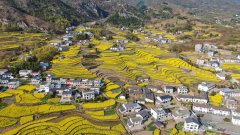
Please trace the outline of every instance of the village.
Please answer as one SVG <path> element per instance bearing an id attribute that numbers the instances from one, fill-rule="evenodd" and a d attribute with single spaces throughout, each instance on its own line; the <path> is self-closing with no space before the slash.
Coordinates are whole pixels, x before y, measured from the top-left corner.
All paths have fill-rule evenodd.
<path id="1" fill-rule="evenodd" d="M 188 87 L 183 84 L 179 84 L 175 85 L 172 83 L 161 85 L 144 85 L 142 86 L 136 85 L 142 83 L 151 84 L 152 78 L 148 76 L 141 76 L 136 78 L 134 85 L 125 86 L 120 83 L 124 82 L 113 81 L 115 79 L 107 78 L 111 81 L 120 86 L 121 92 L 114 100 L 119 104 L 116 108 L 118 116 L 128 133 L 134 133 L 143 131 L 150 125 L 160 130 L 178 127 L 178 130 L 197 134 L 201 134 L 207 131 L 238 135 L 240 131 L 236 126 L 240 126 L 240 109 L 239 102 L 240 93 L 238 80 L 230 76 L 231 73 L 223 70 L 222 64 L 227 63 L 240 63 L 240 55 L 234 56 L 226 50 L 219 49 L 215 44 L 207 43 L 195 44 L 195 52 L 202 55 L 193 63 L 201 68 L 211 68 L 216 70 L 215 75 L 219 80 L 230 82 L 229 87 L 223 87 L 220 83 L 216 82 L 203 81 L 193 88 L 197 91 L 193 93 Z M 0 75 L 1 93 L 8 89 L 16 90 L 19 86 L 29 84 L 36 86 L 35 93 L 43 93 L 52 97 L 59 97 L 61 104 L 89 102 L 97 101 L 102 98 L 111 99 L 103 92 L 106 87 L 106 82 L 104 78 L 71 78 L 57 77 L 53 74 L 47 72 L 51 66 L 52 63 L 40 62 L 39 66 L 41 70 L 37 71 L 21 69 L 18 74 L 13 74 L 7 69 L 0 69 Z M 66 29 L 66 33 L 61 40 L 48 44 L 55 47 L 60 52 L 68 51 L 69 47 L 74 45 L 73 39 L 76 35 L 85 34 L 90 37 L 94 37 L 93 33 L 88 31 L 88 27 L 81 26 L 77 27 L 70 27 Z M 174 41 L 161 35 L 154 34 L 155 38 L 153 37 L 144 36 L 143 38 L 151 42 L 158 42 L 160 47 L 163 44 L 174 44 L 174 42 L 185 42 L 183 41 Z M 116 40 L 114 45 L 108 48 L 112 52 L 124 52 L 127 48 L 127 44 L 131 41 L 126 40 Z M 92 41 L 86 39 L 77 41 L 77 45 L 83 45 Z M 77 28 L 86 29 L 84 32 L 73 32 Z M 141 28 L 133 32 L 146 33 Z M 122 28 L 119 30 L 124 30 L 128 28 Z M 43 75 L 44 71 L 48 73 Z M 146 35 L 152 34 L 148 32 Z M 191 58 L 186 55 L 185 57 Z"/>

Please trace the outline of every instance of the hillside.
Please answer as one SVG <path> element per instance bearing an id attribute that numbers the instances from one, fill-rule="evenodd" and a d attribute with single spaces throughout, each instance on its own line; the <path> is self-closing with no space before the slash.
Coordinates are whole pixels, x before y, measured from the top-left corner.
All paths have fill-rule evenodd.
<path id="1" fill-rule="evenodd" d="M 23 29 L 32 28 L 40 30 L 48 30 L 56 32 L 63 32 L 65 27 L 72 25 L 77 25 L 82 22 L 93 21 L 104 18 L 108 18 L 108 22 L 119 25 L 129 25 L 129 23 L 136 25 L 141 25 L 145 22 L 142 20 L 147 20 L 152 17 L 153 18 L 159 17 L 162 18 L 172 18 L 174 14 L 183 14 L 187 13 L 192 16 L 198 17 L 200 19 L 210 22 L 214 22 L 218 21 L 219 23 L 228 24 L 236 24 L 232 21 L 238 22 L 238 18 L 234 18 L 234 15 L 239 14 L 238 8 L 240 4 L 240 0 L 210 0 L 212 1 L 204 0 L 158 0 L 160 1 L 152 0 L 83 0 L 12 0 L 2 0 L 0 3 L 0 23 L 7 24 L 8 31 Z M 166 14 L 166 10 L 168 10 L 171 9 L 170 14 Z"/>

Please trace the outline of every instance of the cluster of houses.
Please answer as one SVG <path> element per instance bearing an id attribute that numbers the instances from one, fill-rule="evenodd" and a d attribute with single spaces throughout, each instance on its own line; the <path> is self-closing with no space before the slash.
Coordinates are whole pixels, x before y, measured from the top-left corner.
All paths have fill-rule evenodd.
<path id="1" fill-rule="evenodd" d="M 57 48 L 58 50 L 58 51 L 62 52 L 60 51 L 64 51 L 68 50 L 69 46 L 71 46 L 73 43 L 73 38 L 77 35 L 81 34 L 85 34 L 89 36 L 90 37 L 94 36 L 93 35 L 93 33 L 89 31 L 79 32 L 70 32 L 76 29 L 76 27 L 75 26 L 71 26 L 71 27 L 66 28 L 66 35 L 63 36 L 62 39 L 51 43 L 49 44 Z M 89 40 L 82 40 L 84 41 L 79 41 L 80 45 L 81 44 L 89 42 Z M 84 27 L 84 28 L 86 27 L 82 26 L 80 27 Z"/>
<path id="2" fill-rule="evenodd" d="M 209 128 L 202 122 L 200 117 L 198 117 L 198 114 L 210 114 L 223 117 L 231 117 L 233 125 L 240 125 L 240 109 L 238 100 L 234 99 L 237 97 L 240 97 L 240 91 L 227 88 L 221 89 L 219 93 L 224 96 L 223 105 L 219 107 L 214 106 L 209 104 L 208 93 L 216 87 L 216 84 L 208 82 L 203 82 L 196 87 L 200 91 L 199 95 L 191 96 L 193 95 L 188 94 L 189 92 L 188 88 L 184 86 L 172 87 L 174 86 L 166 86 L 162 87 L 149 86 L 143 87 L 133 86 L 126 88 L 126 92 L 131 102 L 126 103 L 122 104 L 118 109 L 120 113 L 124 116 L 128 118 L 126 126 L 128 130 L 133 131 L 139 130 L 144 128 L 146 122 L 151 116 L 150 120 L 154 120 L 154 125 L 158 128 L 163 128 L 168 120 L 173 119 L 177 123 L 182 122 L 184 123 L 183 130 L 187 132 L 201 133 Z M 167 104 L 171 103 L 174 99 L 181 104 L 176 106 L 177 108 L 172 109 L 172 108 L 166 105 Z M 193 104 L 190 110 L 182 106 L 184 102 Z M 150 106 L 146 107 L 148 105 L 145 103 L 150 103 L 154 104 L 154 107 Z M 155 96 L 161 93 L 161 96 Z"/>
<path id="3" fill-rule="evenodd" d="M 131 86 L 126 88 L 126 93 L 128 93 L 128 98 L 142 104 L 148 103 L 152 103 L 157 105 L 158 104 L 165 103 L 169 103 L 172 101 L 173 97 L 169 95 L 158 96 L 157 97 L 155 93 L 160 93 L 171 94 L 175 92 L 179 93 L 180 94 L 186 94 L 189 92 L 187 87 L 183 86 L 174 87 L 172 86 L 163 86 L 163 88 L 156 86 L 149 86 L 143 87 L 135 86 Z"/>
<path id="4" fill-rule="evenodd" d="M 208 57 L 209 58 L 198 58 L 196 62 L 197 65 L 203 67 L 210 67 L 214 68 L 217 73 L 216 72 L 216 77 L 217 77 L 221 80 L 227 80 L 229 75 L 229 74 L 222 69 L 222 64 L 227 63 L 240 63 L 240 55 L 234 56 L 233 56 L 231 51 L 219 49 L 218 48 L 215 44 L 209 43 L 206 43 L 202 44 L 196 44 L 195 47 L 195 51 L 201 53 L 207 53 Z M 237 80 L 234 82 L 238 82 Z M 217 54 L 219 55 L 216 55 Z"/>
<path id="5" fill-rule="evenodd" d="M 209 43 L 204 43 L 202 44 L 196 44 L 195 47 L 195 51 L 197 52 L 204 53 L 208 53 L 208 55 L 212 57 L 217 50 L 218 48 L 215 44 Z"/>
<path id="6" fill-rule="evenodd" d="M 144 37 L 144 38 L 149 40 L 155 42 L 162 44 L 172 44 L 172 40 L 163 36 L 164 35 L 157 35 L 153 37 L 152 38 L 147 36 Z"/>
<path id="7" fill-rule="evenodd" d="M 48 63 L 40 62 L 40 64 L 39 65 L 41 70 L 36 72 L 35 72 L 31 70 L 19 70 L 19 74 L 18 74 L 20 79 L 30 79 L 30 83 L 33 84 L 39 84 L 42 80 L 41 76 L 41 71 L 48 70 L 46 69 L 49 68 L 49 64 Z M 0 69 L 0 84 L 9 89 L 15 89 L 20 86 L 21 83 L 20 82 L 14 74 L 12 73 L 7 69 Z"/>
<path id="8" fill-rule="evenodd" d="M 0 84 L 4 86 L 4 87 L 8 87 L 9 89 L 13 89 L 17 88 L 20 84 L 20 83 L 11 72 L 7 69 L 0 69 Z"/>
<path id="9" fill-rule="evenodd" d="M 126 40 L 116 40 L 116 41 L 115 45 L 110 48 L 110 50 L 114 52 L 118 52 L 123 51 L 127 49 L 126 44 L 130 41 Z"/>
<path id="10" fill-rule="evenodd" d="M 164 106 L 170 105 L 171 101 L 174 99 L 172 95 L 170 95 L 176 92 L 180 94 L 186 94 L 189 92 L 187 88 L 188 87 L 182 86 L 175 87 L 171 86 L 166 86 L 162 87 L 152 86 L 141 87 L 137 86 L 126 87 L 126 93 L 128 93 L 128 98 L 134 102 L 130 102 L 122 104 L 118 109 L 120 113 L 124 116 L 128 117 L 127 128 L 131 131 L 140 130 L 138 129 L 143 129 L 145 121 L 146 122 L 151 116 L 154 120 L 154 123 L 157 128 L 163 128 L 165 125 L 165 121 L 172 119 L 174 119 L 178 121 L 183 121 L 184 118 L 188 116 L 189 115 L 186 115 L 191 113 L 187 110 L 183 109 L 179 109 L 178 112 L 173 114 L 171 110 Z M 146 103 L 154 104 L 156 106 L 155 107 L 148 109 L 145 106 Z M 160 97 L 156 95 L 159 94 L 162 93 Z"/>
<path id="11" fill-rule="evenodd" d="M 87 100 L 94 100 L 96 96 L 100 94 L 100 88 L 102 84 L 101 80 L 89 79 L 82 79 L 80 78 L 76 79 L 72 79 L 58 78 L 51 76 L 53 75 L 48 75 L 45 82 L 41 82 L 38 87 L 37 90 L 39 93 L 50 93 L 48 92 L 56 93 L 56 95 L 62 98 L 61 101 L 62 102 L 69 102 L 73 99 L 82 98 L 80 99 Z"/>

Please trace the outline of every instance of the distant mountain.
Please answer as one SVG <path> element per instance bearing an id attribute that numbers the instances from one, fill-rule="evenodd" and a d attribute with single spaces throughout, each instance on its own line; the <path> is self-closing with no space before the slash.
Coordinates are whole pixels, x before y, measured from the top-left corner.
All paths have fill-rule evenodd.
<path id="1" fill-rule="evenodd" d="M 0 24 L 8 25 L 9 30 L 21 28 L 24 29 L 32 28 L 40 30 L 50 30 L 55 32 L 59 32 L 64 31 L 64 28 L 71 25 L 76 25 L 80 23 L 88 21 L 92 21 L 104 18 L 110 23 L 121 25 L 141 25 L 147 18 L 151 17 L 155 17 L 159 15 L 163 18 L 168 18 L 174 15 L 171 11 L 180 12 L 186 12 L 193 16 L 196 16 L 206 20 L 214 21 L 219 18 L 225 20 L 236 14 L 240 14 L 239 8 L 240 6 L 240 0 L 0 0 Z M 170 14 L 165 14 L 166 9 L 168 10 Z M 159 11 L 161 12 L 154 12 Z"/>
<path id="2" fill-rule="evenodd" d="M 240 13 L 240 0 L 159 0 L 162 1 L 172 3 L 179 6 L 187 12 L 192 15 L 200 17 L 202 19 L 208 20 L 210 21 L 214 21 L 217 19 L 227 20 L 231 18 L 233 15 L 238 14 Z M 152 0 L 148 0 L 150 1 Z"/>

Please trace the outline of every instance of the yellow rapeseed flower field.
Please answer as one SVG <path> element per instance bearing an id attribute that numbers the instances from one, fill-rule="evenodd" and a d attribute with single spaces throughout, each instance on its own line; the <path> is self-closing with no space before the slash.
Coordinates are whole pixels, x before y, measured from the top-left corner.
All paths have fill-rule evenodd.
<path id="1" fill-rule="evenodd" d="M 23 125 L 11 130 L 4 133 L 3 134 L 3 135 L 16 134 L 52 134 L 63 135 L 82 134 L 98 134 L 100 133 L 104 135 L 119 135 L 124 134 L 127 132 L 126 131 L 122 125 L 120 124 L 113 126 L 106 126 L 98 125 L 94 124 L 87 120 L 81 117 L 77 116 L 72 116 L 74 117 L 70 117 L 66 118 L 59 122 L 48 122 L 51 120 L 56 118 L 57 117 L 52 117 L 39 120 L 31 122 L 29 122 Z"/>
<path id="2" fill-rule="evenodd" d="M 115 105 L 116 101 L 115 103 L 115 100 L 107 100 L 103 102 L 89 103 L 85 103 L 81 106 L 85 109 L 97 109 L 100 108 L 98 109 L 109 107 Z"/>
<path id="3" fill-rule="evenodd" d="M 17 123 L 17 119 L 12 118 L 0 117 L 0 128 L 2 128 L 6 127 L 11 126 Z"/>
<path id="4" fill-rule="evenodd" d="M 25 116 L 20 118 L 20 124 L 22 125 L 31 121 L 33 121 L 33 115 L 28 115 L 30 116 Z"/>
<path id="5" fill-rule="evenodd" d="M 104 115 L 104 111 L 102 110 L 98 111 L 86 111 L 86 114 L 98 116 L 103 116 Z"/>
<path id="6" fill-rule="evenodd" d="M 99 120 L 118 120 L 118 118 L 119 118 L 117 114 L 111 114 L 113 115 L 108 115 L 104 116 L 106 115 L 101 116 L 97 115 L 91 115 L 92 118 Z"/>
<path id="7" fill-rule="evenodd" d="M 18 95 L 16 95 L 16 103 L 23 104 L 36 104 L 41 102 L 42 101 L 31 94 L 25 93 L 24 94 Z"/>
<path id="8" fill-rule="evenodd" d="M 9 97 L 13 96 L 13 95 L 9 93 L 5 93 L 1 92 L 0 95 L 0 100 L 2 98 Z"/>
<path id="9" fill-rule="evenodd" d="M 17 88 L 17 89 L 21 90 L 32 91 L 36 89 L 36 86 L 34 85 L 23 85 Z"/>
<path id="10" fill-rule="evenodd" d="M 73 105 L 52 105 L 46 104 L 31 106 L 18 106 L 14 104 L 12 104 L 6 107 L 1 110 L 0 111 L 0 116 L 11 117 L 15 118 L 25 116 L 36 114 L 46 114 L 54 112 L 64 111 L 76 109 L 77 108 Z"/>

